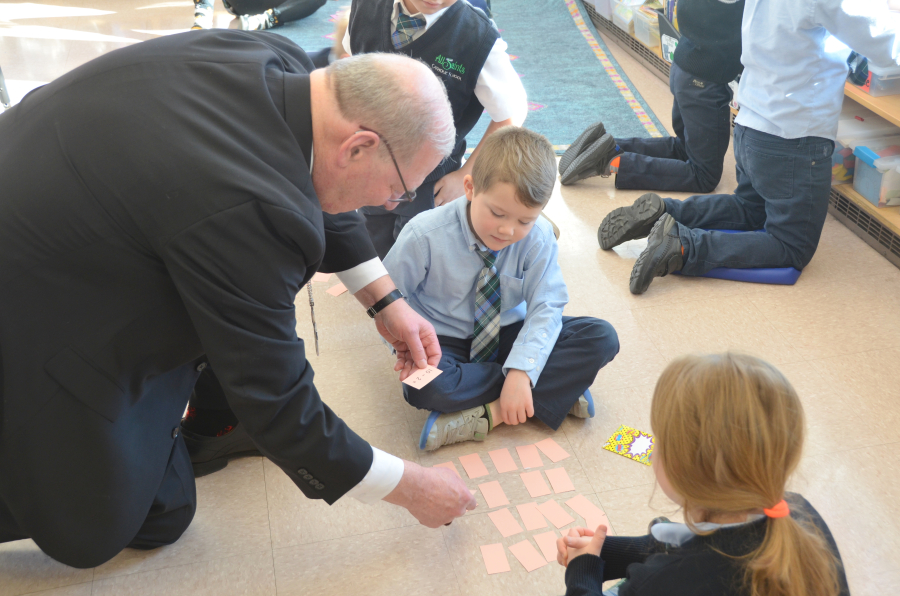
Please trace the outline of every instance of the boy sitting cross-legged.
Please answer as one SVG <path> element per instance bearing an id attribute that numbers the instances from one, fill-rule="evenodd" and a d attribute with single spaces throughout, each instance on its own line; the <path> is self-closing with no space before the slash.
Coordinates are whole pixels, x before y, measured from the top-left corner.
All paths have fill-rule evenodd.
<path id="1" fill-rule="evenodd" d="M 464 177 L 465 201 L 456 201 L 416 216 L 402 231 L 383 263 L 411 306 L 435 326 L 442 350 L 441 374 L 420 390 L 403 385 L 405 399 L 412 405 L 441 413 L 427 433 L 426 450 L 466 440 L 481 441 L 497 424 L 521 424 L 533 415 L 555 430 L 568 413 L 585 418 L 594 415 L 588 390 L 600 369 L 615 357 L 619 348 L 617 334 L 608 322 L 588 317 L 562 317 L 562 311 L 569 298 L 557 259 L 558 248 L 549 222 L 539 217 L 555 183 L 556 158 L 548 139 L 524 128 L 507 127 L 486 138 L 472 174 Z"/>

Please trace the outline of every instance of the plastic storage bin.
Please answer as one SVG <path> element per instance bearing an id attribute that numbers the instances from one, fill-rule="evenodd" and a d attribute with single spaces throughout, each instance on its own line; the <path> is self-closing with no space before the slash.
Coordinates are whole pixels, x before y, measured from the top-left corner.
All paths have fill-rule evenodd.
<path id="1" fill-rule="evenodd" d="M 900 136 L 896 136 L 868 141 L 864 144 L 856 145 L 853 149 L 856 160 L 853 184 L 855 190 L 877 207 L 900 205 Z"/>
<path id="2" fill-rule="evenodd" d="M 612 7 L 612 22 L 618 27 L 633 37 L 635 35 L 634 14 L 639 8 L 643 4 L 644 0 L 610 0 Z"/>
<path id="3" fill-rule="evenodd" d="M 853 153 L 853 147 L 871 140 L 900 134 L 899 128 L 856 103 L 856 107 L 845 107 L 839 119 L 834 152 L 832 158 L 832 184 L 842 184 L 852 182 L 855 168 L 855 157 Z M 856 102 L 845 102 L 850 105 Z"/>
<path id="4" fill-rule="evenodd" d="M 588 3 L 592 4 L 595 8 L 597 13 L 602 16 L 608 20 L 611 20 L 612 16 L 612 6 L 615 2 L 612 0 L 584 0 Z"/>
<path id="5" fill-rule="evenodd" d="M 866 83 L 858 88 L 874 97 L 900 94 L 900 66 L 884 67 L 879 67 L 868 63 L 869 74 Z"/>
<path id="6" fill-rule="evenodd" d="M 658 12 L 645 6 L 643 6 L 634 11 L 634 35 L 638 40 L 658 55 L 661 55 L 660 45 L 659 16 Z"/>

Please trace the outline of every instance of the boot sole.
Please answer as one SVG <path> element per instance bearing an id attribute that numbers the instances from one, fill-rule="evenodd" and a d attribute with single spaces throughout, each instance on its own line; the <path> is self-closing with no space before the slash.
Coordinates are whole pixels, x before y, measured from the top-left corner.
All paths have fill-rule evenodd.
<path id="1" fill-rule="evenodd" d="M 602 122 L 596 122 L 583 131 L 569 147 L 564 153 L 560 160 L 558 171 L 560 175 L 564 174 L 571 164 L 578 156 L 584 147 L 589 146 L 605 133 L 605 127 Z"/>
<path id="2" fill-rule="evenodd" d="M 649 236 L 650 240 L 647 247 L 637 259 L 631 273 L 629 287 L 632 294 L 639 295 L 645 293 L 654 278 L 657 277 L 656 270 L 662 264 L 661 260 L 654 262 L 655 256 L 662 245 L 670 240 L 668 234 L 671 229 L 677 223 L 671 216 L 667 218 L 661 217 L 654 225 Z M 651 262 L 644 266 L 644 262 L 651 258 Z M 671 255 L 670 259 L 678 255 Z M 661 229 L 657 234 L 657 228 Z"/>
<path id="3" fill-rule="evenodd" d="M 248 451 L 244 452 L 230 454 L 224 457 L 218 458 L 205 462 L 196 463 L 192 462 L 192 466 L 195 478 L 199 478 L 216 472 L 225 468 L 230 460 L 239 458 L 257 456 L 263 456 L 259 451 Z"/>
<path id="4" fill-rule="evenodd" d="M 572 184 L 582 179 L 599 175 L 596 165 L 602 155 L 614 149 L 615 145 L 615 140 L 610 134 L 604 134 L 587 149 L 576 158 L 561 177 L 561 184 L 566 185 Z"/>
<path id="5" fill-rule="evenodd" d="M 615 209 L 606 216 L 598 230 L 598 240 L 603 250 L 608 250 L 624 242 L 645 237 L 649 235 L 653 227 L 665 211 L 662 199 L 654 193 L 649 193 L 639 198 L 633 205 Z"/>

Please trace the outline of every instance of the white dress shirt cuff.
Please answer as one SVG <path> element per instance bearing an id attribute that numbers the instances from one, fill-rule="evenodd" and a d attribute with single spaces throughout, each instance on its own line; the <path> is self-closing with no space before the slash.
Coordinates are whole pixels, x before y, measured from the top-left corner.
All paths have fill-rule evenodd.
<path id="1" fill-rule="evenodd" d="M 373 461 L 370 469 L 362 481 L 344 495 L 350 496 L 365 504 L 372 504 L 378 502 L 391 493 L 401 480 L 404 470 L 404 461 L 397 457 L 372 447 L 373 455 Z"/>
<path id="2" fill-rule="evenodd" d="M 364 287 L 376 280 L 389 274 L 381 261 L 377 256 L 348 270 L 336 273 L 337 277 L 347 288 L 350 293 L 354 294 Z"/>

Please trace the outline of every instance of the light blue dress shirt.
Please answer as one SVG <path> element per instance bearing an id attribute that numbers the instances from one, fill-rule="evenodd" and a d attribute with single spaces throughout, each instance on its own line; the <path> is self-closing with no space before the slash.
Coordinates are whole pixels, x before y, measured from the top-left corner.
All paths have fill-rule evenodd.
<path id="1" fill-rule="evenodd" d="M 851 48 L 879 67 L 897 65 L 900 52 L 900 15 L 889 11 L 886 0 L 746 0 L 742 24 L 742 62 L 745 68 L 741 78 L 738 95 L 740 111 L 736 121 L 741 125 L 787 139 L 815 136 L 834 140 L 843 99 L 843 86 L 849 71 L 846 62 Z"/>
<path id="2" fill-rule="evenodd" d="M 433 324 L 438 334 L 463 339 L 472 338 L 474 334 L 476 282 L 484 263 L 475 250 L 487 250 L 477 239 L 467 220 L 467 200 L 463 197 L 437 208 L 419 214 L 405 226 L 384 261 L 392 280 L 408 299 L 413 309 Z M 558 248 L 550 223 L 539 217 L 530 232 L 522 240 L 501 250 L 495 264 L 500 279 L 501 295 L 501 327 L 524 320 L 523 326 L 503 367 L 504 375 L 511 369 L 526 371 L 534 387 L 562 329 L 562 310 L 568 301 L 567 289 L 557 260 Z"/>

